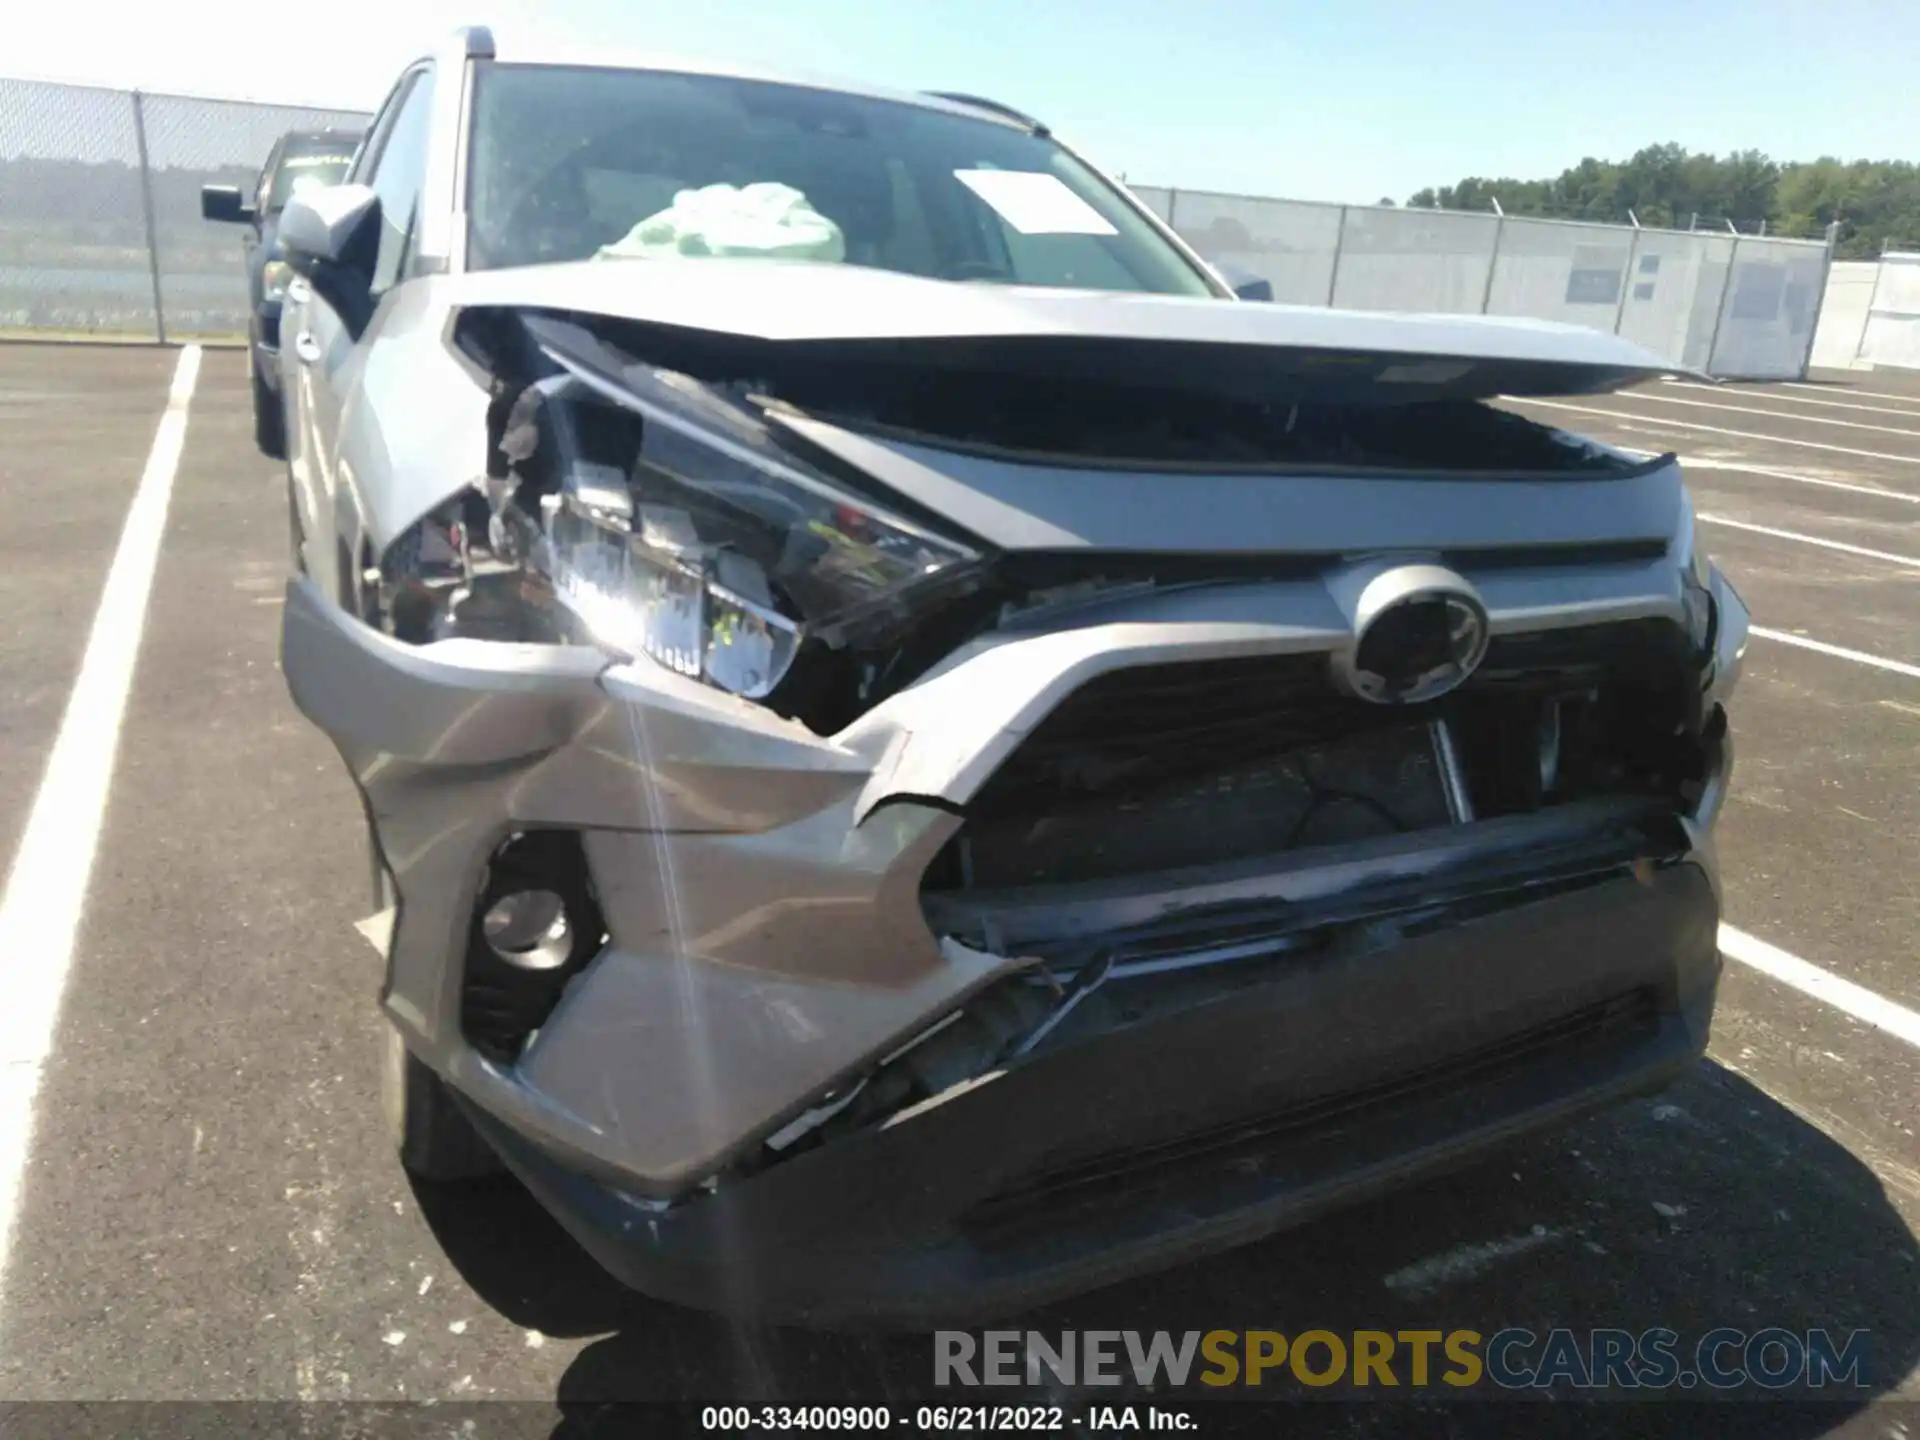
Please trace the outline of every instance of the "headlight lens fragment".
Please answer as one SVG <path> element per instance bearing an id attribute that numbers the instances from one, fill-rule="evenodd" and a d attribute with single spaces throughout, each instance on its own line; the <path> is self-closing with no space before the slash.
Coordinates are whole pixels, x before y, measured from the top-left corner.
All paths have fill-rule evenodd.
<path id="1" fill-rule="evenodd" d="M 702 543 L 690 514 L 668 506 L 640 505 L 634 514 L 593 507 L 570 488 L 552 505 L 548 539 L 555 596 L 578 617 L 595 639 L 623 656 L 643 655 L 680 674 L 703 679 L 748 698 L 763 698 L 784 678 L 798 648 L 801 626 L 776 608 L 764 571 L 750 558 Z"/>
<path id="2" fill-rule="evenodd" d="M 542 541 L 529 558 L 551 583 L 555 597 L 602 646 L 624 657 L 646 656 L 669 669 L 749 698 L 763 698 L 781 683 L 809 635 L 834 644 L 864 626 L 909 624 L 921 593 L 970 569 L 979 555 L 957 540 L 931 532 L 835 482 L 771 439 L 752 410 L 687 377 L 634 362 L 581 328 L 559 322 L 530 321 L 527 328 L 565 374 L 532 387 L 536 437 L 519 443 L 526 455 L 544 455 L 560 479 L 540 500 Z"/>

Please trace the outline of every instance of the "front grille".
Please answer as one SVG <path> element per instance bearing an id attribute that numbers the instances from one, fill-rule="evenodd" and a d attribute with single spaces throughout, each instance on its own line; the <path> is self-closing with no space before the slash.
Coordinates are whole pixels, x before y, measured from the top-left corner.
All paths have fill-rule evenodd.
<path id="1" fill-rule="evenodd" d="M 1420 738 L 1433 718 L 1446 718 L 1476 818 L 1492 818 L 1595 794 L 1668 794 L 1687 777 L 1686 653 L 1679 626 L 1655 619 L 1497 636 L 1477 673 L 1456 693 L 1422 705 L 1377 705 L 1336 690 L 1325 653 L 1276 655 L 1125 668 L 1100 675 L 1069 695 L 1033 729 L 974 796 L 955 852 L 928 872 L 931 888 L 1097 879 L 1445 824 Z M 1348 814 L 1307 830 L 1299 827 L 1303 794 L 1343 802 Z M 1543 723 L 1552 719 L 1557 757 L 1547 779 L 1539 756 Z"/>
<path id="2" fill-rule="evenodd" d="M 1468 690 L 1517 679 L 1530 679 L 1536 682 L 1623 677 L 1642 679 L 1669 672 L 1685 663 L 1685 637 L 1679 626 L 1667 620 L 1647 619 L 1506 634 L 1494 639 Z"/>
<path id="3" fill-rule="evenodd" d="M 1071 801 L 1073 791 L 1107 791 L 1116 781 L 1137 794 L 1191 775 L 1223 772 L 1317 742 L 1417 724 L 1436 714 L 1467 710 L 1474 699 L 1498 696 L 1511 699 L 1515 687 L 1536 696 L 1571 687 L 1618 681 L 1639 685 L 1674 672 L 1681 632 L 1667 621 L 1635 621 L 1496 637 L 1475 677 L 1451 700 L 1416 706 L 1379 706 L 1334 690 L 1325 653 L 1292 654 L 1126 668 L 1100 675 L 1071 694 L 1043 720 L 985 784 L 969 808 L 972 814 L 1033 813 Z"/>
<path id="4" fill-rule="evenodd" d="M 1409 722 L 1409 712 L 1370 705 L 1333 691 L 1324 654 L 1309 654 L 1198 662 L 1122 669 L 1102 674 L 1072 693 L 1033 730 L 976 795 L 969 812 L 979 816 L 1032 811 L 1071 802 L 1072 794 L 1104 792 L 1117 783 L 1135 794 L 1199 773 L 1230 771 L 1247 762 L 1278 755 L 1324 738 Z"/>
<path id="5" fill-rule="evenodd" d="M 1598 1052 L 1622 1052 L 1658 1033 L 1659 1007 L 1656 991 L 1643 987 L 1457 1057 L 1370 1085 L 1308 1100 L 1250 1119 L 1197 1132 L 1170 1142 L 1113 1151 L 1037 1174 L 976 1204 L 963 1216 L 961 1227 L 976 1240 L 1006 1240 L 1031 1224 L 1056 1225 L 1064 1211 L 1084 1206 L 1125 1202 L 1127 1195 L 1158 1185 L 1175 1185 L 1195 1172 L 1250 1167 L 1282 1152 L 1301 1153 L 1318 1140 L 1352 1132 L 1474 1087 L 1489 1087 L 1538 1066 Z"/>

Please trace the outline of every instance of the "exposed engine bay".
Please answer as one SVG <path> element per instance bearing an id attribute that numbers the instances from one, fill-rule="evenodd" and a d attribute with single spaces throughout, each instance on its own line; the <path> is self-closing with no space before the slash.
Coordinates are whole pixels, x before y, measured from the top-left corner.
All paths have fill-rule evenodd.
<path id="1" fill-rule="evenodd" d="M 489 472 L 401 535 L 381 559 L 378 610 L 389 632 L 415 642 L 455 636 L 536 641 L 582 638 L 708 679 L 830 735 L 976 637 L 999 625 L 1126 592 L 1309 574 L 1325 557 L 995 552 L 815 445 L 793 421 L 817 417 L 864 432 L 1071 464 L 1259 470 L 1527 477 L 1633 475 L 1668 462 L 1633 458 L 1468 398 L 1397 404 L 1236 398 L 1175 370 L 1158 386 L 1005 367 L 1001 353 L 960 348 L 933 367 L 818 351 L 799 361 L 782 346 L 716 348 L 607 319 L 484 312 L 462 322 L 457 340 L 490 374 Z M 623 635 L 612 619 L 626 593 L 643 594 L 650 625 Z M 623 346 L 644 344 L 690 369 L 637 360 Z"/>

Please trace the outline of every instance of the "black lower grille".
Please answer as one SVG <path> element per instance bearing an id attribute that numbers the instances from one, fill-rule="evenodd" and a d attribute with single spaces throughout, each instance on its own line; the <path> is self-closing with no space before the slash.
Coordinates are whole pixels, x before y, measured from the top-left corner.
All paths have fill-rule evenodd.
<path id="1" fill-rule="evenodd" d="M 1446 1061 L 1366 1086 L 1308 1100 L 1247 1120 L 1198 1132 L 1171 1142 L 1112 1152 L 1040 1173 L 975 1205 L 963 1219 L 962 1227 L 979 1239 L 1017 1231 L 1030 1218 L 1036 1223 L 1057 1224 L 1063 1209 L 1117 1198 L 1160 1182 L 1175 1182 L 1193 1169 L 1251 1161 L 1287 1148 L 1308 1146 L 1317 1138 L 1478 1085 L 1488 1085 L 1538 1065 L 1602 1047 L 1622 1047 L 1650 1037 L 1657 1031 L 1659 1010 L 1657 992 L 1643 987 Z"/>

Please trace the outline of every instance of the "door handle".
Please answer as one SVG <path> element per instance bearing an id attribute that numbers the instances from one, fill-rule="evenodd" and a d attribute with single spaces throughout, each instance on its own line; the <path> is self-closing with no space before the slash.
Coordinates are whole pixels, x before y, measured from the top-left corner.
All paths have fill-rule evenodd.
<path id="1" fill-rule="evenodd" d="M 319 343 L 309 331 L 302 330 L 296 335 L 294 346 L 296 356 L 304 364 L 310 365 L 319 362 L 322 352 Z"/>

